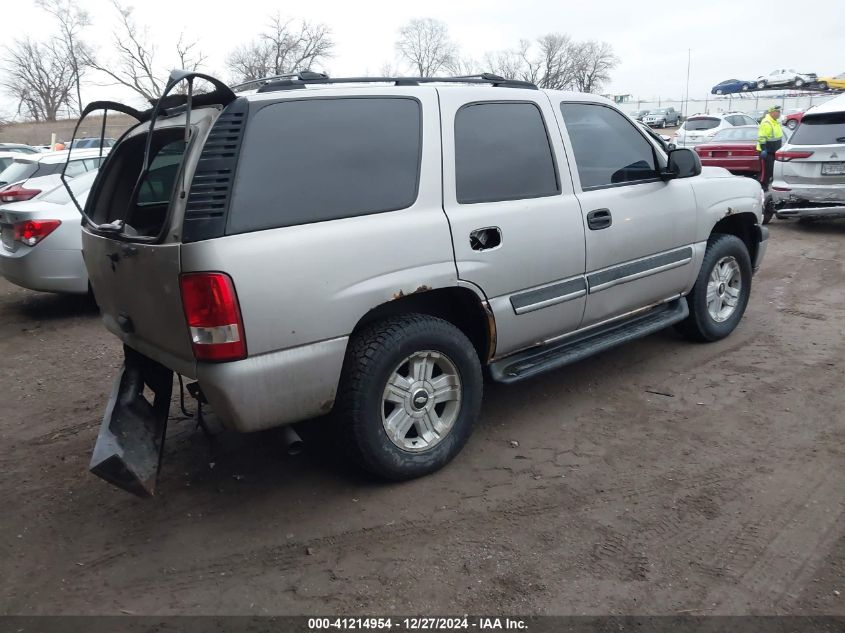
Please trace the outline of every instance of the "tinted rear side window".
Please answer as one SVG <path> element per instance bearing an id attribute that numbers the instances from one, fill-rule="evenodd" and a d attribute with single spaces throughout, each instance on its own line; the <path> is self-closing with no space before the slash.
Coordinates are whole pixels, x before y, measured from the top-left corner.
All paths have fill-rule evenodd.
<path id="1" fill-rule="evenodd" d="M 227 227 L 228 234 L 331 220 L 402 209 L 412 205 L 417 196 L 421 151 L 421 112 L 419 102 L 409 98 L 343 98 L 339 99 L 309 99 L 271 104 L 258 111 L 249 122 L 243 144 Z"/>
<path id="2" fill-rule="evenodd" d="M 458 203 L 475 203 L 532 198 L 555 195 L 560 191 L 550 143 L 540 110 L 532 103 L 480 103 L 465 106 L 456 113 L 455 128 L 456 193 Z"/>
<path id="3" fill-rule="evenodd" d="M 789 142 L 795 145 L 845 144 L 845 112 L 806 116 L 793 134 Z"/>

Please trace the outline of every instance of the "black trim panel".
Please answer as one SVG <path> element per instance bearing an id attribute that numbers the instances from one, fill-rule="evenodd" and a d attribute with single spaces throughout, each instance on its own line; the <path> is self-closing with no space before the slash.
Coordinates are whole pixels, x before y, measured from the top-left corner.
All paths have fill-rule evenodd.
<path id="1" fill-rule="evenodd" d="M 586 281 L 583 277 L 579 277 L 550 285 L 545 287 L 511 296 L 510 301 L 513 308 L 517 314 L 530 311 L 526 309 L 536 305 L 538 309 L 546 305 L 540 305 L 550 301 L 559 300 L 554 303 L 562 302 L 570 299 L 565 297 L 582 291 L 586 293 L 587 287 Z M 573 299 L 578 297 L 570 297 Z"/>
<path id="2" fill-rule="evenodd" d="M 597 287 L 629 277 L 643 273 L 653 269 L 657 269 L 667 265 L 679 263 L 692 258 L 693 254 L 693 247 L 686 247 L 681 249 L 660 254 L 637 261 L 628 263 L 606 270 L 587 275 L 590 291 L 595 293 Z"/>

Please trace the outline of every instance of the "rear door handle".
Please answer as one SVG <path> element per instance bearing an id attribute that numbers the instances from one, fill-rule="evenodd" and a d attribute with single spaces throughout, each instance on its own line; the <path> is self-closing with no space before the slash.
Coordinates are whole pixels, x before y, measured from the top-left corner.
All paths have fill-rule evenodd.
<path id="1" fill-rule="evenodd" d="M 470 234 L 470 245 L 473 250 L 480 251 L 491 250 L 501 245 L 502 241 L 502 237 L 501 230 L 497 227 L 487 227 L 474 230 Z"/>
<path id="2" fill-rule="evenodd" d="M 591 230 L 599 230 L 607 228 L 612 225 L 612 216 L 610 210 L 606 208 L 592 210 L 587 215 L 588 228 Z"/>

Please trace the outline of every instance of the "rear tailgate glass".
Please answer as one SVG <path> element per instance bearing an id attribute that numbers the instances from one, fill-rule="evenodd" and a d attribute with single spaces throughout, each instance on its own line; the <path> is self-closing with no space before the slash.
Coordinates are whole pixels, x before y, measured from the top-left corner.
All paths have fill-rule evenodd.
<path id="1" fill-rule="evenodd" d="M 805 116 L 789 141 L 791 145 L 816 145 L 845 144 L 845 112 L 827 114 L 809 115 Z"/>
<path id="2" fill-rule="evenodd" d="M 718 127 L 721 120 L 717 118 L 705 117 L 699 117 L 697 118 L 689 118 L 684 125 L 684 129 L 688 131 L 700 131 L 712 129 Z"/>

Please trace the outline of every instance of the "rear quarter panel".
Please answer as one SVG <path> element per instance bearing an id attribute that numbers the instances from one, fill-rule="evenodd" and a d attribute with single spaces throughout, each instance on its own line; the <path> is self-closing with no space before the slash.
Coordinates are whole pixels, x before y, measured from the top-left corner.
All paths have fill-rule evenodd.
<path id="1" fill-rule="evenodd" d="M 182 246 L 182 272 L 223 270 L 233 278 L 241 309 L 249 354 L 253 356 L 348 335 L 363 316 L 372 308 L 407 294 L 456 285 L 457 277 L 448 222 L 442 208 L 439 115 L 436 92 L 414 94 L 422 103 L 423 127 L 421 170 L 417 199 L 411 207 L 401 210 L 309 224 L 244 233 Z"/>

